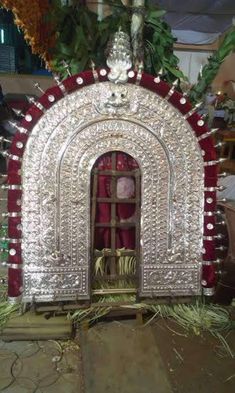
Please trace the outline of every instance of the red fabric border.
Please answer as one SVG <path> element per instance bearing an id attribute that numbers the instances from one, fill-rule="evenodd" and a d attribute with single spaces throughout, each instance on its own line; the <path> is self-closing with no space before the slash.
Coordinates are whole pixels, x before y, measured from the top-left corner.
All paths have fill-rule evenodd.
<path id="1" fill-rule="evenodd" d="M 215 266 L 212 264 L 210 265 L 203 265 L 202 274 L 202 286 L 206 288 L 212 288 L 215 286 L 216 278 Z"/>
<path id="2" fill-rule="evenodd" d="M 20 228 L 19 230 L 21 223 L 21 217 L 10 217 L 8 220 L 8 234 L 9 238 L 17 239 L 22 237 L 21 236 L 22 232 Z M 17 227 L 18 225 L 18 229 Z"/>
<path id="3" fill-rule="evenodd" d="M 22 287 L 22 269 L 15 269 L 9 268 L 8 271 L 8 296 L 12 298 L 17 297 L 21 295 Z"/>

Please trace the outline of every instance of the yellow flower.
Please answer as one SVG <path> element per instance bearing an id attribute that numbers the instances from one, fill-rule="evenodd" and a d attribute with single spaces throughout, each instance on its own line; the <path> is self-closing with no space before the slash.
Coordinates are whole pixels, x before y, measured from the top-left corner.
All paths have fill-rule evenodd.
<path id="1" fill-rule="evenodd" d="M 30 45 L 33 53 L 38 54 L 47 62 L 50 60 L 50 49 L 54 47 L 55 37 L 51 32 L 51 26 L 47 23 L 44 22 L 44 16 L 48 13 L 50 9 L 49 0 L 2 0 L 2 4 L 6 9 L 10 9 L 13 13 L 15 17 L 15 23 L 18 27 L 22 29 L 25 38 Z"/>

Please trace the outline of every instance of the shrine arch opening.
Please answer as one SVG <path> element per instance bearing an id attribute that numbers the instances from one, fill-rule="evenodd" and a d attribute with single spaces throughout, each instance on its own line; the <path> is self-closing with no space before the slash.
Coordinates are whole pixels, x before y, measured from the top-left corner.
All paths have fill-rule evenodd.
<path id="1" fill-rule="evenodd" d="M 141 207 L 141 174 L 139 166 L 136 160 L 130 155 L 121 151 L 113 151 L 101 155 L 96 161 L 91 171 L 91 272 L 91 284 L 92 294 L 96 296 L 100 294 L 116 296 L 131 294 L 134 298 L 139 286 L 140 248 L 140 229 Z"/>

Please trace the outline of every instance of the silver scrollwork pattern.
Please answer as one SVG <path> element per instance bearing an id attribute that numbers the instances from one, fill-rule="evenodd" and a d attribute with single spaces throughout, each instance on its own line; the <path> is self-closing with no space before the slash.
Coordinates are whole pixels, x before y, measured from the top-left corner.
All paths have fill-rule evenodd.
<path id="1" fill-rule="evenodd" d="M 23 301 L 44 301 L 58 299 L 81 299 L 90 297 L 89 279 L 90 257 L 90 171 L 97 158 L 106 152 L 120 150 L 129 154 L 138 161 L 141 171 L 141 275 L 139 285 L 140 295 L 168 296 L 174 294 L 188 295 L 200 293 L 200 278 L 203 220 L 203 160 L 195 135 L 180 113 L 166 101 L 144 88 L 129 84 L 125 85 L 126 97 L 131 104 L 125 113 L 115 112 L 105 114 L 98 109 L 102 107 L 102 97 L 106 97 L 108 91 L 112 91 L 112 83 L 105 82 L 85 87 L 63 98 L 45 113 L 34 128 L 28 140 L 23 160 L 23 193 L 22 214 L 23 236 L 24 288 Z"/>

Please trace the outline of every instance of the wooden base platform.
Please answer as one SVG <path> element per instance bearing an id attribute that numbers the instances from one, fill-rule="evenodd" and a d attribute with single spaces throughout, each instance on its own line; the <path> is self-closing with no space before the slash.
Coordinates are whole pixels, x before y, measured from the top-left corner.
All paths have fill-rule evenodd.
<path id="1" fill-rule="evenodd" d="M 95 306 L 99 308 L 110 308 L 109 311 L 96 319 L 98 320 L 124 318 L 135 318 L 137 326 L 143 324 L 143 316 L 148 313 L 148 309 L 135 307 L 135 304 L 129 302 L 123 303 L 92 303 L 90 304 L 85 302 L 84 304 L 50 304 L 40 305 L 34 304 L 34 307 L 28 310 L 21 315 L 14 314 L 9 320 L 0 334 L 0 340 L 6 341 L 41 340 L 59 339 L 64 340 L 72 338 L 78 325 L 85 330 L 89 329 L 90 321 L 89 323 L 90 317 L 95 315 L 96 311 L 80 322 L 72 321 L 67 319 L 67 313 L 82 309 L 84 310 L 90 306 Z M 193 301 L 193 298 L 185 297 L 186 298 L 168 299 L 158 299 L 158 301 L 151 299 L 145 299 L 144 303 L 149 305 L 154 304 L 190 303 Z M 97 320 L 94 318 L 92 323 Z"/>
<path id="2" fill-rule="evenodd" d="M 0 339 L 4 341 L 31 340 L 69 339 L 72 338 L 73 327 L 72 326 L 72 322 L 67 319 L 66 316 L 54 316 L 49 318 L 45 318 L 45 314 L 40 314 L 38 315 L 27 311 L 24 315 L 15 316 L 10 319 L 0 335 Z"/>
<path id="3" fill-rule="evenodd" d="M 142 302 L 146 304 L 176 304 L 181 303 L 186 304 L 194 302 L 199 296 L 184 296 L 179 297 L 173 297 L 151 298 L 144 298 L 139 301 L 137 299 L 135 302 L 125 301 L 110 302 L 110 301 L 95 302 L 85 301 L 80 303 L 76 302 L 60 303 L 62 302 L 39 303 L 35 303 L 32 305 L 27 305 L 31 311 L 38 313 L 42 313 L 51 312 L 62 315 L 63 313 L 66 314 L 70 311 L 74 311 L 80 309 L 84 309 L 92 306 L 103 307 L 107 307 L 111 305 L 112 309 L 119 308 L 123 306 L 131 305 L 135 305 L 137 303 Z"/>

